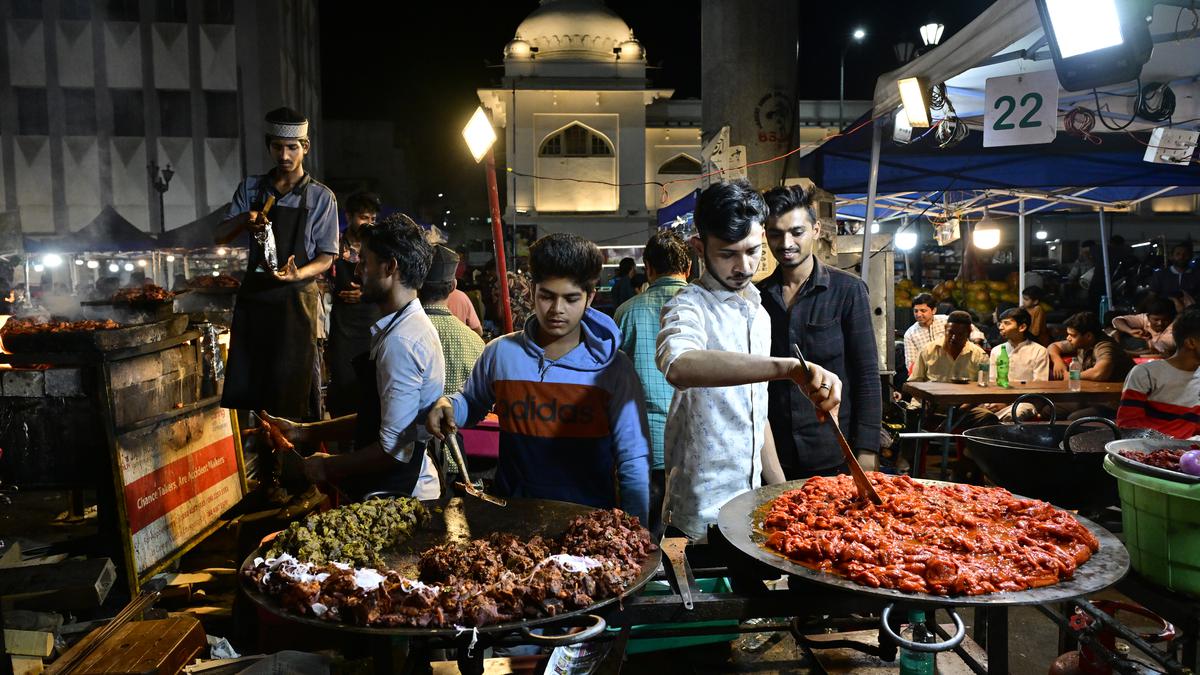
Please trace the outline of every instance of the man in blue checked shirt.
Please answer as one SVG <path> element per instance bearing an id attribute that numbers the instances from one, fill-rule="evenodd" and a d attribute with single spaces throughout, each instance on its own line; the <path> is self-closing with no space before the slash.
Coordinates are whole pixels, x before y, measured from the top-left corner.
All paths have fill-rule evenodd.
<path id="1" fill-rule="evenodd" d="M 686 286 L 691 266 L 691 260 L 686 242 L 674 232 L 663 230 L 651 236 L 643 252 L 643 262 L 650 285 L 647 290 L 623 303 L 615 311 L 614 318 L 621 332 L 620 349 L 631 358 L 645 391 L 652 457 L 650 480 L 650 531 L 657 536 L 661 531 L 661 511 L 665 482 L 664 459 L 664 429 L 674 390 L 658 369 L 655 360 L 657 335 L 660 329 L 660 316 L 663 305 Z"/>

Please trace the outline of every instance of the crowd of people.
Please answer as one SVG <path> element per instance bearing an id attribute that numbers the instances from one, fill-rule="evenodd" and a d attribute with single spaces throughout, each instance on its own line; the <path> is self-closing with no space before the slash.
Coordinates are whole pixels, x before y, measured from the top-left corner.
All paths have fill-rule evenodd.
<path id="1" fill-rule="evenodd" d="M 1200 308 L 1192 306 L 1196 288 L 1190 268 L 1190 244 L 1175 246 L 1171 265 L 1155 274 L 1142 298 L 1142 312 L 1113 313 L 1103 318 L 1093 311 L 1077 311 L 1058 324 L 1049 324 L 1043 306 L 1044 292 L 1036 285 L 1023 289 L 1022 306 L 1005 308 L 994 316 L 995 335 L 989 340 L 973 315 L 961 309 L 938 315 L 934 298 L 926 293 L 912 299 L 913 324 L 903 335 L 907 382 L 976 382 L 986 374 L 990 386 L 996 386 L 999 359 L 1006 360 L 1008 381 L 1022 384 L 1078 377 L 1081 381 L 1124 382 L 1119 408 L 1056 405 L 1070 420 L 1097 415 L 1113 419 L 1122 427 L 1150 428 L 1178 438 L 1191 438 L 1200 431 L 1200 379 L 1196 349 L 1200 344 Z M 955 431 L 1012 421 L 1008 406 L 978 406 L 960 411 Z M 1032 418 L 1046 413 L 1027 403 L 1016 413 L 1023 418 Z"/>
<path id="2" fill-rule="evenodd" d="M 859 277 L 819 261 L 815 249 L 822 230 L 810 190 L 797 186 L 758 191 L 744 181 L 717 183 L 699 193 L 690 240 L 666 229 L 652 234 L 643 251 L 641 279 L 634 259 L 620 264 L 611 292 L 612 314 L 593 308 L 605 262 L 596 244 L 576 235 L 550 234 L 533 242 L 513 285 L 514 332 L 494 337 L 483 330 L 480 314 L 497 315 L 478 298 L 499 285 L 468 272 L 460 252 L 429 242 L 424 231 L 403 213 L 381 218 L 378 198 L 357 194 L 346 201 L 347 230 L 339 236 L 333 193 L 302 170 L 309 125 L 297 112 L 282 108 L 267 115 L 268 143 L 276 167 L 239 185 L 222 231 L 242 228 L 275 246 L 252 246 L 233 321 L 223 405 L 257 412 L 305 451 L 304 472 L 352 497 L 381 492 L 431 498 L 443 492 L 456 469 L 441 445 L 493 412 L 499 425 L 499 454 L 491 490 L 502 496 L 543 498 L 625 509 L 660 534 L 669 530 L 702 540 L 726 500 L 765 483 L 843 472 L 847 469 L 826 419 L 833 414 L 860 460 L 873 467 L 880 447 L 883 390 L 866 286 Z M 1082 379 L 1129 380 L 1119 415 L 1178 433 L 1191 432 L 1196 384 L 1182 375 L 1200 359 L 1200 313 L 1162 300 L 1106 326 L 1093 312 L 1080 312 L 1058 325 L 1045 314 L 1041 288 L 1029 287 L 1022 306 L 997 311 L 994 344 L 964 311 L 941 314 L 929 295 L 913 299 L 914 325 L 904 334 L 905 360 L 913 380 L 972 381 L 984 367 L 993 381 L 1002 361 L 1011 380 L 1030 382 L 1067 376 L 1069 359 Z M 1170 358 L 1137 366 L 1111 332 L 1119 330 Z M 1010 422 L 1004 407 L 981 406 L 962 412 L 961 425 Z M 324 371 L 317 364 L 322 283 L 331 299 Z M 778 264 L 768 278 L 752 283 L 768 247 Z"/>

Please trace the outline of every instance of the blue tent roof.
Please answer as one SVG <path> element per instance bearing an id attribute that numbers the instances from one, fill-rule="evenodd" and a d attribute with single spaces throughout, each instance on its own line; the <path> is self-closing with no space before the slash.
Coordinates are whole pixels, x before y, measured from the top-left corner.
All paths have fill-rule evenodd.
<path id="1" fill-rule="evenodd" d="M 877 192 L 881 194 L 921 191 L 1026 188 L 1047 190 L 1072 186 L 1102 188 L 1134 188 L 1193 187 L 1187 192 L 1200 192 L 1200 165 L 1174 166 L 1142 161 L 1150 134 L 1144 132 L 1099 134 L 1102 142 L 1097 144 L 1060 132 L 1052 144 L 983 148 L 983 132 L 972 129 L 965 140 L 949 150 L 939 149 L 932 133 L 910 144 L 901 146 L 890 140 L 890 125 L 885 119 L 874 122 L 888 124 L 881 147 Z M 800 161 L 801 175 L 809 176 L 824 189 L 837 195 L 866 194 L 869 172 L 872 123 L 865 116 L 848 128 L 861 127 L 851 134 L 832 139 Z"/>
<path id="2" fill-rule="evenodd" d="M 700 190 L 697 189 L 668 205 L 657 210 L 657 224 L 661 227 L 673 224 L 677 219 L 682 219 L 684 223 L 690 224 Z"/>

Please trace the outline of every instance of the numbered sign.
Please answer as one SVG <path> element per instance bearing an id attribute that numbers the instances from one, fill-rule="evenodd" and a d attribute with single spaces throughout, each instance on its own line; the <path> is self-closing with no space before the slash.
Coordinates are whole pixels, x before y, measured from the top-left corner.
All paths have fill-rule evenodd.
<path id="1" fill-rule="evenodd" d="M 1051 143 L 1056 136 L 1059 83 L 1055 71 L 1051 70 L 987 79 L 985 85 L 985 106 L 984 147 L 992 147 Z"/>

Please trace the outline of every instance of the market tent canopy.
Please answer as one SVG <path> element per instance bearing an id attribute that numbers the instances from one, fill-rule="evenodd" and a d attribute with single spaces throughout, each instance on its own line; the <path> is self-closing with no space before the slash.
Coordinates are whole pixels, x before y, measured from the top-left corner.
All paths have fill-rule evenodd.
<path id="1" fill-rule="evenodd" d="M 25 251 L 32 253 L 78 253 L 93 252 L 100 253 L 148 251 L 157 248 L 157 241 L 148 233 L 139 229 L 110 206 L 106 205 L 96 217 L 82 228 L 66 236 L 41 238 L 24 237 Z"/>
<path id="2" fill-rule="evenodd" d="M 190 249 L 212 248 L 216 246 L 214 238 L 217 227 L 224 219 L 229 204 L 225 204 L 199 219 L 195 221 L 167 231 L 158 237 L 157 248 Z"/>
<path id="3" fill-rule="evenodd" d="M 1176 166 L 1142 161 L 1150 133 L 1140 132 L 1101 135 L 1104 142 L 1097 144 L 1061 132 L 1051 144 L 984 148 L 982 131 L 972 130 L 960 144 L 950 149 L 939 148 L 932 134 L 907 145 L 899 145 L 887 139 L 881 143 L 877 189 L 880 194 L 901 192 L 1009 188 L 1033 188 L 1045 190 L 1072 186 L 1110 188 L 1151 188 L 1200 186 L 1200 165 Z M 830 140 L 801 160 L 802 172 L 827 191 L 840 195 L 868 193 L 870 171 L 872 126 L 886 120 L 862 120 L 863 128 L 857 132 Z"/>
<path id="4" fill-rule="evenodd" d="M 698 189 L 692 191 L 674 202 L 657 210 L 657 223 L 659 227 L 663 227 L 682 224 L 690 224 L 700 190 Z"/>

